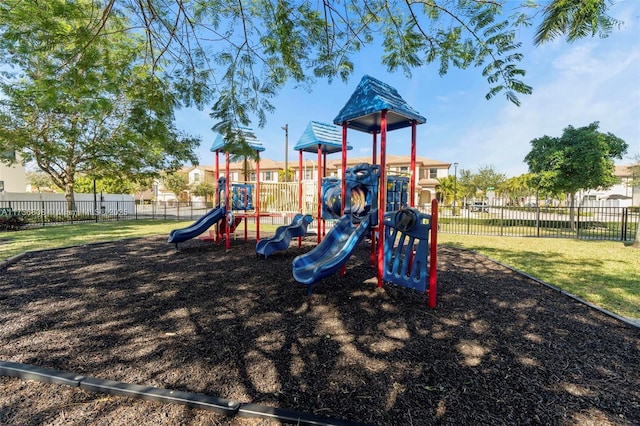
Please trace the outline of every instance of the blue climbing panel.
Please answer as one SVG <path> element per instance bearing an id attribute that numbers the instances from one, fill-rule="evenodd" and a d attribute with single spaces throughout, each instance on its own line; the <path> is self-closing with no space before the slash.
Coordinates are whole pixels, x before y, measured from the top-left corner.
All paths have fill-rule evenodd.
<path id="1" fill-rule="evenodd" d="M 414 209 L 408 208 L 395 211 L 385 212 L 384 219 L 385 239 L 383 280 L 389 282 L 423 292 L 426 292 L 428 277 L 429 236 L 431 228 L 431 215 L 421 213 Z"/>

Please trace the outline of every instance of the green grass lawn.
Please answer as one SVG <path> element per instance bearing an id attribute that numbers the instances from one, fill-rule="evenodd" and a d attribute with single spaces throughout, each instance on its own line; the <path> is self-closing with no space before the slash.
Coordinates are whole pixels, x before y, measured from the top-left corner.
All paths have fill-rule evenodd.
<path id="1" fill-rule="evenodd" d="M 473 250 L 500 262 L 515 268 L 588 301 L 620 315 L 640 319 L 640 251 L 627 246 L 621 242 L 609 241 L 578 240 L 561 238 L 530 238 L 445 234 L 438 234 L 438 243 Z"/>
<path id="2" fill-rule="evenodd" d="M 559 238 L 529 238 L 444 234 L 439 234 L 439 244 L 470 249 L 527 273 L 577 296 L 620 315 L 636 318 L 640 318 L 640 250 L 634 250 L 620 242 L 606 241 L 587 241 Z M 137 220 L 133 221 L 106 222 L 46 227 L 15 232 L 0 232 L 0 261 L 27 251 L 60 247 L 160 234 L 168 235 L 172 229 L 188 226 L 194 221 Z M 278 227 L 261 225 L 261 232 L 269 234 Z"/>

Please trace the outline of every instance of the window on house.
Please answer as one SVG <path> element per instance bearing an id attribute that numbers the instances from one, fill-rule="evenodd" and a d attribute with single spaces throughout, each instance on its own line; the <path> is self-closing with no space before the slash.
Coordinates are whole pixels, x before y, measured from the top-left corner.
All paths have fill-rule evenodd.
<path id="1" fill-rule="evenodd" d="M 437 177 L 437 168 L 430 168 L 429 171 L 429 179 L 436 179 Z"/>
<path id="2" fill-rule="evenodd" d="M 252 181 L 256 181 L 256 173 L 254 172 L 250 172 L 249 175 L 249 180 Z"/>
<path id="3" fill-rule="evenodd" d="M 272 181 L 273 179 L 273 172 L 271 171 L 266 171 L 264 175 L 265 177 L 265 181 Z"/>
<path id="4" fill-rule="evenodd" d="M 313 171 L 311 170 L 306 170 L 304 179 L 307 180 L 311 180 L 313 178 L 312 173 L 313 175 Z"/>
<path id="5" fill-rule="evenodd" d="M 400 174 L 404 175 L 408 175 L 409 173 L 409 167 L 407 166 L 402 166 L 398 168 L 400 169 L 399 170 Z"/>
<path id="6" fill-rule="evenodd" d="M 193 179 L 194 183 L 199 183 L 201 181 L 201 177 L 200 173 L 194 173 L 193 175 Z"/>

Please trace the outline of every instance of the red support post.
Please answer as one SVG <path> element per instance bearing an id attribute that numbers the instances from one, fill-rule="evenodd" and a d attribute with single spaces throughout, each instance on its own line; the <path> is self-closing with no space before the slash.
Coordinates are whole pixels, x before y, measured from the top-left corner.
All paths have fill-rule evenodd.
<path id="1" fill-rule="evenodd" d="M 379 215 L 378 222 L 378 250 L 377 269 L 378 287 L 383 287 L 384 257 L 384 213 L 386 209 L 386 149 L 387 127 L 387 119 L 386 115 L 387 111 L 383 110 L 381 113 L 381 129 L 380 164 L 379 202 L 378 211 Z"/>
<path id="2" fill-rule="evenodd" d="M 321 146 L 322 145 L 318 144 L 318 153 L 317 151 L 318 159 L 317 157 L 318 165 L 318 170 L 317 193 L 317 197 L 318 201 L 317 206 L 317 243 L 320 244 L 322 236 L 321 235 L 322 223 L 323 221 L 321 216 L 322 212 L 322 172 L 321 174 L 322 166 L 322 155 Z"/>
<path id="3" fill-rule="evenodd" d="M 430 245 L 429 283 L 428 291 L 429 307 L 435 308 L 436 304 L 437 276 L 437 249 L 438 207 L 438 203 L 436 199 L 433 199 L 431 203 L 431 241 Z"/>
<path id="4" fill-rule="evenodd" d="M 414 120 L 412 120 L 411 125 L 411 157 L 409 191 L 409 206 L 414 208 L 415 204 L 415 188 L 416 178 L 415 174 L 416 168 L 416 132 L 417 122 Z"/>
<path id="5" fill-rule="evenodd" d="M 225 233 L 226 239 L 225 246 L 226 250 L 230 250 L 230 230 L 231 226 L 227 219 L 229 213 L 231 212 L 230 197 L 229 191 L 230 187 L 230 155 L 228 151 L 226 153 L 226 160 L 225 173 L 226 177 L 225 194 L 225 217 L 222 219 L 225 220 Z"/>
<path id="6" fill-rule="evenodd" d="M 303 188 L 302 184 L 303 178 L 303 154 L 302 150 L 299 150 L 299 172 L 298 195 L 298 205 L 300 214 L 304 214 L 303 209 Z M 298 236 L 298 248 L 301 248 L 302 242 L 302 236 Z"/>
<path id="7" fill-rule="evenodd" d="M 255 202 L 256 216 L 256 241 L 258 242 L 260 239 L 260 153 L 261 152 L 257 151 L 256 172 L 256 192 L 255 196 L 256 196 Z"/>

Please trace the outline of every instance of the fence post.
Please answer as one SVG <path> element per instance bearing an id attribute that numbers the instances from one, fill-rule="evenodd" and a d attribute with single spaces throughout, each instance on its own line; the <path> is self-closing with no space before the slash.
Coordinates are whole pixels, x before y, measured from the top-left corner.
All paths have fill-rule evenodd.
<path id="1" fill-rule="evenodd" d="M 621 232 L 621 241 L 626 241 L 627 228 L 628 214 L 628 208 L 624 208 L 622 209 Z"/>
<path id="2" fill-rule="evenodd" d="M 579 239 L 580 237 L 580 206 L 578 206 L 576 216 L 577 214 L 576 221 L 576 239 Z"/>
<path id="3" fill-rule="evenodd" d="M 44 201 L 41 201 L 41 215 L 42 225 L 44 228 L 45 224 L 45 206 Z"/>

